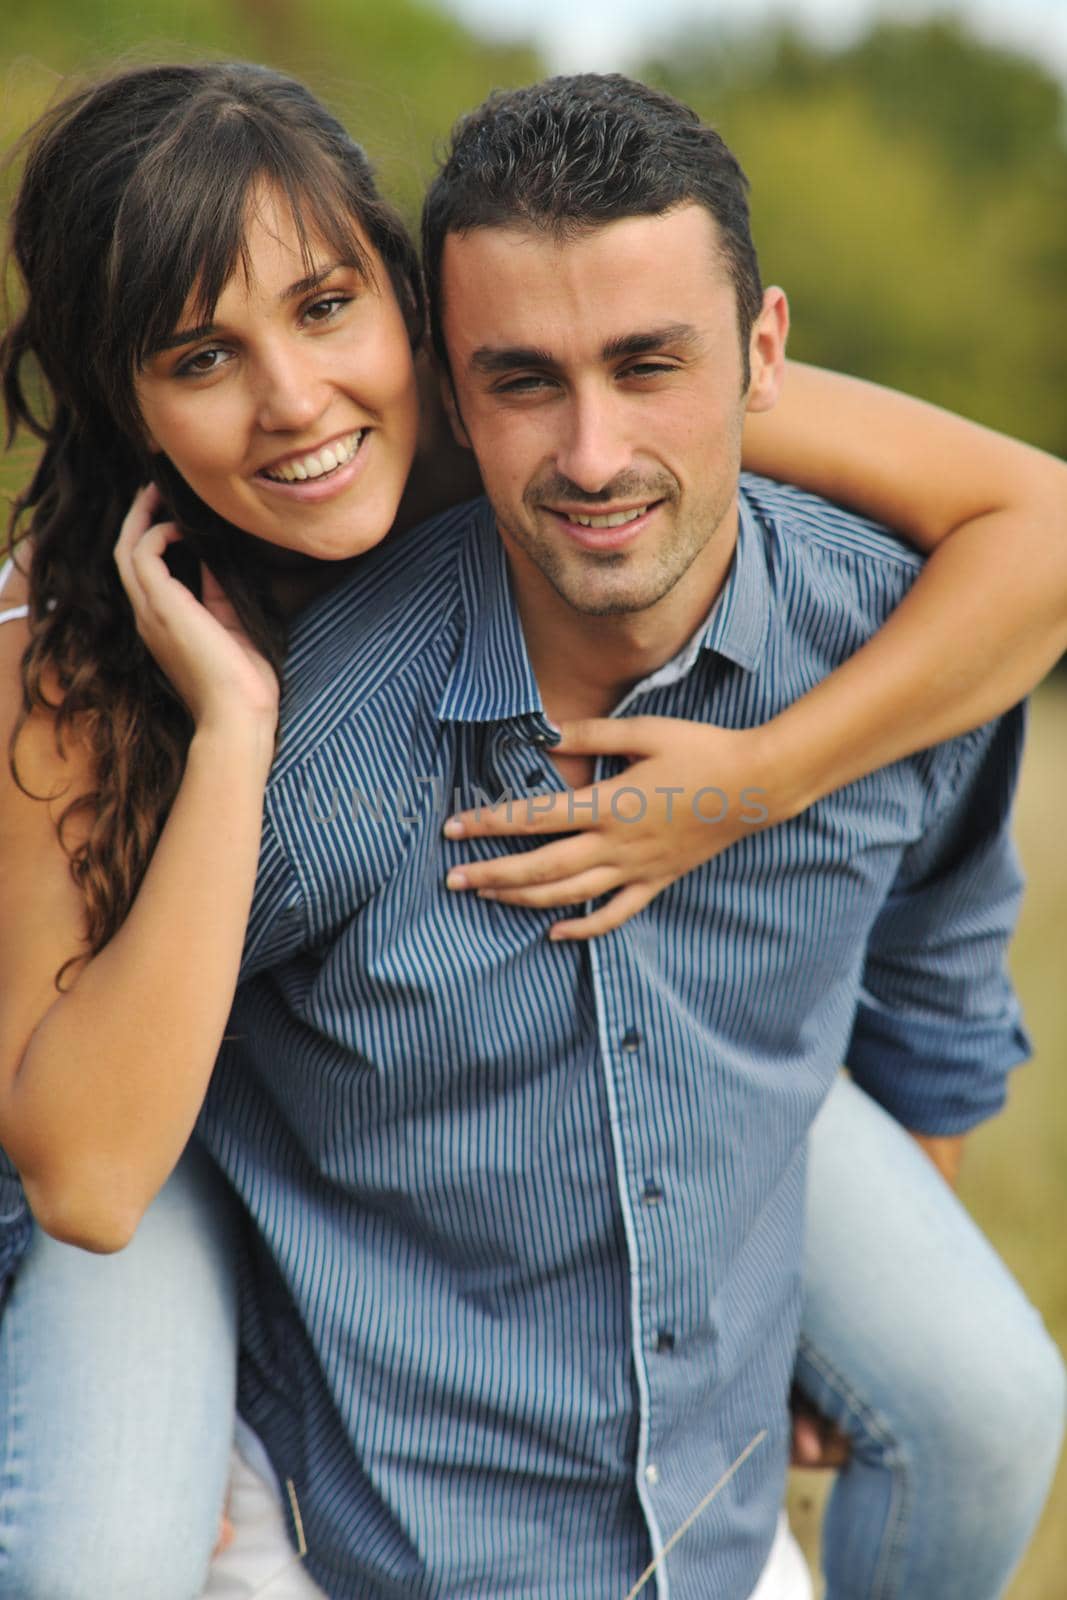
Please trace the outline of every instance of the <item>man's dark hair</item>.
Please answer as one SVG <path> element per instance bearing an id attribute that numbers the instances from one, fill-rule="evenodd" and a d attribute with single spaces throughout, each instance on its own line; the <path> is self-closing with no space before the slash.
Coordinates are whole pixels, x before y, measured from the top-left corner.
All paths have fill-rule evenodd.
<path id="1" fill-rule="evenodd" d="M 441 260 L 446 235 L 484 227 L 524 224 L 563 236 L 627 217 L 659 215 L 689 202 L 705 206 L 717 224 L 720 248 L 736 292 L 739 330 L 747 380 L 749 333 L 763 301 L 759 267 L 750 232 L 746 176 L 719 134 L 675 98 L 619 74 L 557 77 L 529 87 L 494 94 L 455 126 L 449 151 L 428 190 L 422 217 L 423 258 L 435 351 L 447 368 L 442 328 Z"/>

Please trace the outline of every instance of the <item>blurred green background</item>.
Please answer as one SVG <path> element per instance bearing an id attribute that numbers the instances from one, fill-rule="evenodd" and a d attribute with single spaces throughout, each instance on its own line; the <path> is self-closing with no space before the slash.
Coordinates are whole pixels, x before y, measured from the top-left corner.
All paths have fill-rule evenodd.
<path id="1" fill-rule="evenodd" d="M 660 44 L 635 72 L 685 98 L 724 132 L 752 179 L 754 228 L 766 281 L 781 283 L 791 295 L 794 355 L 907 389 L 1067 456 L 1067 101 L 1062 83 L 1037 62 L 978 41 L 957 18 L 908 23 L 882 21 L 840 48 L 815 44 L 782 24 L 724 37 L 692 27 Z M 72 73 L 92 73 L 115 62 L 234 55 L 270 62 L 303 77 L 338 112 L 375 158 L 383 186 L 413 221 L 436 148 L 456 116 L 493 88 L 531 81 L 546 70 L 534 47 L 479 39 L 445 11 L 417 0 L 170 0 L 6 0 L 0 31 L 0 144 L 7 148 Z M 1062 924 L 1067 895 L 1062 809 L 1067 787 L 1067 680 L 1060 674 L 1038 694 L 1019 810 L 1019 839 L 1032 883 L 1013 959 L 1037 1048 L 1036 1062 L 1017 1074 L 1008 1111 L 973 1137 L 962 1186 L 965 1199 L 1041 1309 L 1062 1349 L 1067 1343 L 1067 1089 L 1067 1014 Z M 1062 1466 L 1054 1496 L 1010 1600 L 1061 1600 L 1067 1592 L 1067 1471 Z M 814 1552 L 824 1481 L 797 1474 L 790 1494 L 793 1519 Z M 23 482 L 30 454 L 17 447 L 0 468 L 0 490 Z"/>

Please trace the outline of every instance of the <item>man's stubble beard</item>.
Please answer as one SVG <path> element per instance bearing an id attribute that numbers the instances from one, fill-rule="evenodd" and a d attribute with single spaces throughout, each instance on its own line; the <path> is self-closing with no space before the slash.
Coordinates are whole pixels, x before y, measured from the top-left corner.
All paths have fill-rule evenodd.
<path id="1" fill-rule="evenodd" d="M 536 512 L 530 507 L 531 525 L 519 532 L 500 523 L 510 540 L 518 546 L 560 597 L 576 614 L 592 617 L 633 616 L 649 610 L 669 596 L 711 544 L 737 491 L 740 462 L 740 422 L 737 431 L 737 470 L 726 484 L 718 484 L 703 506 L 691 506 L 684 514 L 684 521 L 674 527 L 666 548 L 661 544 L 638 594 L 583 595 L 582 577 L 599 588 L 603 573 L 621 572 L 641 561 L 641 551 L 598 555 L 575 548 L 570 562 L 550 538 L 538 538 Z M 648 498 L 664 501 L 664 508 L 679 504 L 680 494 L 676 481 L 672 480 L 670 496 L 662 493 L 664 485 L 655 486 L 659 490 Z M 602 504 L 613 498 L 634 497 L 625 483 L 600 497 Z M 585 499 L 590 515 L 596 515 L 597 497 L 569 495 L 570 500 Z M 636 581 L 641 582 L 639 566 Z"/>

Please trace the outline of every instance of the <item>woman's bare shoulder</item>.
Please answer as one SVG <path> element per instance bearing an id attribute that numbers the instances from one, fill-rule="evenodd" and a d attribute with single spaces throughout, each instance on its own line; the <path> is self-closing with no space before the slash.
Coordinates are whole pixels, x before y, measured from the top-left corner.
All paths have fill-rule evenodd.
<path id="1" fill-rule="evenodd" d="M 44 708 L 38 708 L 27 718 L 19 732 L 16 757 L 18 769 L 25 785 L 36 793 L 63 794 L 66 801 L 91 787 L 89 755 L 76 736 L 65 736 L 62 751 L 57 745 L 54 717 Z M 25 616 L 13 615 L 0 622 L 0 743 L 6 767 L 10 765 L 6 758 L 23 700 L 21 662 L 30 638 L 30 623 Z M 30 547 L 24 542 L 7 565 L 0 591 L 0 617 L 29 603 L 28 561 Z M 54 698 L 54 686 L 44 674 L 45 693 Z"/>
<path id="2" fill-rule="evenodd" d="M 0 625 L 0 1074 L 6 1075 L 17 1062 L 37 1021 L 55 997 L 55 975 L 63 964 L 85 952 L 85 904 L 70 871 L 70 857 L 56 826 L 68 804 L 91 788 L 91 764 L 86 750 L 77 738 L 65 740 L 62 752 L 57 746 L 54 718 L 47 710 L 36 709 L 21 725 L 15 747 L 15 774 L 10 760 L 10 746 L 22 701 L 21 659 L 29 636 L 27 620 L 17 617 Z M 87 825 L 88 818 L 72 818 L 75 827 Z M 67 844 L 76 843 L 77 834 L 68 831 Z"/>
<path id="3" fill-rule="evenodd" d="M 48 707 L 37 707 L 22 719 L 23 693 L 22 660 L 31 635 L 28 619 L 17 616 L 0 623 L 0 851 L 3 855 L 5 880 L 18 871 L 16 863 L 27 850 L 39 864 L 54 855 L 68 859 L 55 831 L 58 820 L 71 801 L 93 789 L 91 752 L 76 731 L 66 732 L 61 742 L 57 737 L 55 714 Z M 17 603 L 11 579 L 0 594 L 0 612 Z"/>

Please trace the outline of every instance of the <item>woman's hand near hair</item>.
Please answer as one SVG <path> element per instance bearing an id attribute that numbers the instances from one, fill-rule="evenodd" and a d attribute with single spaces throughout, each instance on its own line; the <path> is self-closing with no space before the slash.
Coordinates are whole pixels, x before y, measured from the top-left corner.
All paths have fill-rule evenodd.
<path id="1" fill-rule="evenodd" d="M 654 718 L 608 719 L 564 728 L 563 754 L 627 754 L 635 763 L 617 779 L 600 784 L 594 813 L 592 788 L 533 808 L 466 813 L 453 824 L 453 837 L 568 835 L 534 850 L 458 867 L 454 886 L 515 904 L 554 908 L 610 894 L 591 914 L 554 923 L 552 938 L 581 939 L 605 933 L 642 909 L 668 884 L 760 827 L 787 820 L 841 785 L 1000 714 L 1030 690 L 1067 647 L 1067 465 L 1043 453 L 930 406 L 867 383 L 791 363 L 777 408 L 748 418 L 744 440 L 745 466 L 840 501 L 891 526 L 932 556 L 911 591 L 878 634 L 817 687 L 761 728 L 740 731 Z M 692 798 L 704 786 L 721 790 L 728 800 L 722 819 L 712 826 L 692 810 Z M 617 815 L 611 797 L 629 785 L 649 800 L 640 818 Z M 758 807 L 743 805 L 744 789 L 759 790 Z M 713 813 L 722 805 L 716 798 L 701 808 Z"/>
<path id="2" fill-rule="evenodd" d="M 72 731 L 58 750 L 51 716 L 36 709 L 20 732 L 16 755 L 26 794 L 5 764 L 0 772 L 0 854 L 4 915 L 0 922 L 0 1141 L 18 1168 L 31 1206 L 42 1228 L 59 1238 L 100 1252 L 122 1247 L 177 1161 L 195 1124 L 229 1014 L 256 873 L 265 785 L 273 747 L 278 694 L 272 673 L 245 641 L 223 598 L 208 588 L 205 607 L 170 577 L 161 556 L 168 534 L 153 531 L 149 497 L 140 496 L 124 526 L 121 559 L 134 590 L 139 623 L 188 706 L 196 724 L 181 784 L 125 924 L 95 956 L 86 947 L 83 901 L 56 831 L 57 820 L 72 799 L 96 786 L 89 751 Z M 20 657 L 26 641 L 26 623 L 0 626 L 0 739 L 6 745 L 21 698 Z M 56 990 L 56 972 L 74 957 L 62 993 Z"/>
<path id="3" fill-rule="evenodd" d="M 263 733 L 268 762 L 278 721 L 279 685 L 273 669 L 246 637 L 229 599 L 208 567 L 201 565 L 202 598 L 198 598 L 170 572 L 163 557 L 167 548 L 182 539 L 174 522 L 154 520 L 162 502 L 158 489 L 150 484 L 135 495 L 115 548 L 115 560 L 142 639 L 189 710 L 197 729 L 243 720 Z"/>

